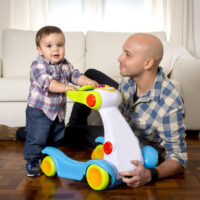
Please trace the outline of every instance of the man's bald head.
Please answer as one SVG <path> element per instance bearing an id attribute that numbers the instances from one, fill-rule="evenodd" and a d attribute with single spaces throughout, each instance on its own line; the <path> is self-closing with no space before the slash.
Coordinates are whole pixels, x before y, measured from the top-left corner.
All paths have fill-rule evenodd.
<path id="1" fill-rule="evenodd" d="M 163 55 L 163 46 L 160 40 L 155 36 L 151 34 L 143 33 L 138 33 L 133 35 L 132 35 L 126 40 L 125 44 L 128 44 L 131 49 L 131 45 L 133 49 L 133 52 L 135 49 L 140 50 L 141 50 L 142 54 L 143 54 L 144 58 L 153 58 L 155 62 L 155 64 L 157 67 L 162 59 Z"/>

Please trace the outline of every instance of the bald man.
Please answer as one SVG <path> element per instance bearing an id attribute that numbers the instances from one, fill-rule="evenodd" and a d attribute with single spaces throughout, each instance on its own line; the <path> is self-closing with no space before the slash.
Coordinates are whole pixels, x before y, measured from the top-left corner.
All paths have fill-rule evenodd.
<path id="1" fill-rule="evenodd" d="M 168 78 L 164 74 L 159 64 L 163 56 L 163 47 L 161 41 L 156 37 L 150 34 L 138 33 L 131 36 L 124 42 L 122 54 L 118 57 L 120 72 L 123 78 L 119 84 L 101 72 L 93 69 L 86 71 L 85 75 L 101 84 L 107 84 L 114 87 L 120 91 L 123 97 L 123 102 L 119 108 L 122 114 L 139 140 L 141 146 L 146 145 L 150 145 L 155 147 L 159 154 L 159 164 L 154 168 L 150 169 L 146 169 L 143 164 L 134 160 L 130 162 L 136 166 L 136 170 L 130 171 L 120 172 L 123 181 L 130 187 L 137 187 L 153 181 L 174 175 L 183 171 L 187 163 L 187 156 L 185 138 L 185 126 L 183 122 L 184 110 L 182 98 L 179 92 Z M 87 126 L 87 118 L 90 113 L 90 109 L 82 104 L 75 103 L 66 131 L 65 138 L 65 143 L 76 147 L 95 146 L 94 140 L 98 136 L 103 136 L 103 127 L 91 126 Z"/>
<path id="2" fill-rule="evenodd" d="M 134 187 L 143 185 L 153 180 L 159 179 L 174 175 L 182 171 L 186 165 L 187 161 L 186 145 L 185 140 L 185 127 L 183 123 L 183 119 L 184 111 L 182 98 L 179 92 L 165 75 L 163 74 L 162 69 L 159 64 L 163 56 L 163 49 L 161 41 L 153 35 L 140 33 L 133 35 L 128 38 L 123 46 L 123 51 L 118 59 L 120 64 L 120 74 L 124 77 L 130 77 L 128 81 L 122 80 L 119 87 L 120 90 L 124 99 L 121 109 L 122 114 L 126 119 L 142 145 L 153 145 L 158 151 L 163 161 L 154 169 L 147 170 L 139 161 L 132 161 L 133 164 L 137 166 L 135 171 L 122 172 L 120 173 L 123 177 L 123 181 L 129 186 Z"/>

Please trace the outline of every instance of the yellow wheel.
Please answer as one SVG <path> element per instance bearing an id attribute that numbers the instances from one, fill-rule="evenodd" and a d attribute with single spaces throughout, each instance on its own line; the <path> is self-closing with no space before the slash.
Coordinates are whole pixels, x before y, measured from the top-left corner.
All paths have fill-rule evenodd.
<path id="1" fill-rule="evenodd" d="M 89 185 L 92 189 L 97 190 L 103 190 L 107 188 L 109 184 L 109 174 L 102 168 L 96 165 L 93 164 L 89 166 L 86 173 L 86 178 Z"/>
<path id="2" fill-rule="evenodd" d="M 103 159 L 104 157 L 103 145 L 102 144 L 98 144 L 100 145 L 96 146 L 92 153 L 91 158 L 92 159 Z"/>
<path id="3" fill-rule="evenodd" d="M 41 169 L 46 176 L 54 176 L 56 173 L 56 168 L 53 160 L 50 156 L 46 156 L 43 160 L 41 165 Z"/>

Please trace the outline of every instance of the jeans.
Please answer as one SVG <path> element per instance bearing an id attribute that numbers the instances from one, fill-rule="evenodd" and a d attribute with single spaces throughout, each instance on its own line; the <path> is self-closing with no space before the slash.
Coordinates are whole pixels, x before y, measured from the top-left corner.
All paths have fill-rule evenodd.
<path id="1" fill-rule="evenodd" d="M 65 125 L 64 121 L 60 122 L 59 123 L 58 117 L 53 121 L 47 118 L 43 111 L 39 109 L 28 106 L 27 105 L 26 114 L 26 129 L 27 133 L 25 145 L 24 150 L 24 159 L 26 160 L 34 158 L 41 158 L 41 151 L 44 147 L 49 146 L 57 146 L 61 145 L 64 137 L 65 129 Z"/>

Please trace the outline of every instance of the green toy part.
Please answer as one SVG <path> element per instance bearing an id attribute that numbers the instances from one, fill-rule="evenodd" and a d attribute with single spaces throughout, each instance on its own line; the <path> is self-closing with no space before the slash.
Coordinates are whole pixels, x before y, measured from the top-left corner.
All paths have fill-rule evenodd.
<path id="1" fill-rule="evenodd" d="M 77 90 L 81 91 L 85 91 L 92 90 L 94 89 L 94 86 L 92 85 L 86 85 L 81 87 Z"/>
<path id="2" fill-rule="evenodd" d="M 91 108 L 92 109 L 96 110 L 100 108 L 102 104 L 102 98 L 100 94 L 96 91 L 95 90 L 85 91 L 86 90 L 80 91 L 74 91 L 70 90 L 67 92 L 67 96 L 71 99 L 76 102 L 81 103 Z"/>

